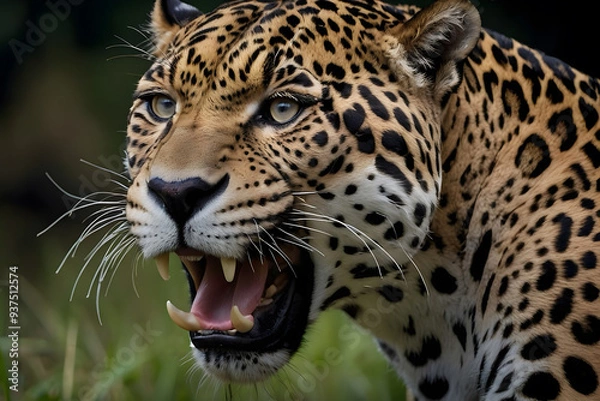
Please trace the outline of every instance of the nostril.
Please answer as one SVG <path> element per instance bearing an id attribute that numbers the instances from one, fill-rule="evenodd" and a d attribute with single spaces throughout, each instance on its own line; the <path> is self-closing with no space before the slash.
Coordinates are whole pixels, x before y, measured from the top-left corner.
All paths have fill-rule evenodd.
<path id="1" fill-rule="evenodd" d="M 217 197 L 226 189 L 229 179 L 229 175 L 227 174 L 216 183 L 212 184 L 198 177 L 177 181 L 165 181 L 160 178 L 153 178 L 149 181 L 148 186 L 149 190 L 162 205 L 170 216 L 174 219 L 177 224 L 181 226 L 196 212 L 202 209 L 213 199 Z"/>

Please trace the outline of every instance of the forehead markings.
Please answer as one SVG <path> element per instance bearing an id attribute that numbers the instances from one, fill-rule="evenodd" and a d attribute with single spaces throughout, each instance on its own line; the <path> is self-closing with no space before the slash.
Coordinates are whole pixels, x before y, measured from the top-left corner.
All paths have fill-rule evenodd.
<path id="1" fill-rule="evenodd" d="M 198 99 L 209 97 L 221 104 L 228 102 L 228 107 L 241 106 L 246 113 L 254 112 L 266 95 L 265 91 L 276 86 L 282 88 L 287 86 L 308 88 L 314 83 L 313 79 L 321 74 L 318 69 L 312 72 L 311 65 L 304 65 L 302 48 L 312 42 L 318 45 L 319 41 L 313 32 L 320 34 L 325 40 L 329 33 L 336 32 L 348 36 L 348 30 L 354 30 L 362 38 L 375 26 L 389 24 L 389 10 L 379 10 L 364 4 L 359 7 L 324 7 L 317 9 L 286 3 L 282 4 L 274 2 L 264 5 L 232 6 L 226 14 L 222 8 L 195 23 L 187 26 L 178 34 L 169 51 L 172 68 L 157 69 L 154 79 L 167 75 L 170 83 L 181 87 L 175 89 L 186 102 L 185 108 L 196 107 Z M 329 63 L 325 72 L 335 80 L 342 78 L 331 69 L 338 64 Z M 276 40 L 273 51 L 267 51 L 266 41 Z M 337 56 L 329 49 L 332 63 Z M 189 75 L 190 79 L 177 79 Z M 322 49 L 313 49 L 321 54 Z M 324 1 L 324 5 L 334 4 Z M 345 25 L 351 23 L 353 29 Z M 316 56 L 304 53 L 311 58 Z"/>

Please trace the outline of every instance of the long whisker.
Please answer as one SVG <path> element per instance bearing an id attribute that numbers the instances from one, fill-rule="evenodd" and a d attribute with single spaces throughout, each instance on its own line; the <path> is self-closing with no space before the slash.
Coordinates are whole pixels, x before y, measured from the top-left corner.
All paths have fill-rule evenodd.
<path id="1" fill-rule="evenodd" d="M 125 201 L 115 206 L 104 207 L 93 212 L 83 220 L 86 221 L 92 218 L 96 220 L 105 217 L 111 216 L 116 219 L 120 217 L 125 218 L 125 209 L 124 211 Z"/>
<path id="2" fill-rule="evenodd" d="M 120 182 L 113 179 L 109 179 L 108 182 L 113 183 L 117 185 L 126 191 L 128 189 L 128 185 L 125 184 Z"/>
<path id="3" fill-rule="evenodd" d="M 263 240 L 262 242 L 269 248 L 274 251 L 283 258 L 292 270 L 293 271 L 292 263 L 288 256 L 284 253 L 276 243 L 276 242 L 272 235 L 265 229 L 261 226 L 260 225 L 261 230 L 271 239 L 272 243 L 272 244 L 268 242 Z"/>
<path id="4" fill-rule="evenodd" d="M 76 278 L 71 292 L 70 299 L 72 302 L 74 295 L 74 293 L 87 267 L 92 260 L 94 255 L 105 245 L 115 238 L 119 233 L 124 223 L 120 223 L 115 229 L 110 231 L 104 235 L 102 239 L 97 243 L 89 254 L 84 258 L 85 262 L 78 274 Z M 97 272 L 92 280 L 92 284 L 93 283 L 97 274 Z M 89 290 L 87 296 L 85 297 L 89 297 Z"/>
<path id="5" fill-rule="evenodd" d="M 108 46 L 107 49 L 126 47 L 126 48 L 130 48 L 137 51 L 142 55 L 145 56 L 146 59 L 150 61 L 154 61 L 156 58 L 153 54 L 146 50 L 138 46 L 134 45 L 130 42 L 122 37 L 117 35 L 115 35 L 115 37 L 123 42 L 123 43 Z"/>
<path id="6" fill-rule="evenodd" d="M 346 224 L 342 224 L 342 222 L 336 219 L 332 218 L 328 216 L 323 216 L 320 218 L 304 218 L 305 221 L 326 222 L 331 222 L 340 224 L 356 237 L 356 238 L 362 242 L 365 248 L 370 254 L 379 272 L 380 277 L 383 277 L 383 273 L 379 261 L 374 253 L 372 249 L 362 237 L 360 231 L 354 231 L 354 227 L 350 225 Z M 367 235 L 367 239 L 371 239 Z"/>
<path id="7" fill-rule="evenodd" d="M 100 205 L 116 205 L 123 204 L 125 195 L 113 192 L 96 192 L 83 197 L 75 195 L 67 191 L 63 188 L 47 173 L 45 174 L 55 187 L 59 189 L 62 193 L 70 198 L 77 200 L 77 201 L 71 208 L 56 219 L 46 228 L 37 234 L 38 237 L 44 234 L 65 218 L 72 216 L 75 212 L 92 207 L 96 207 Z M 116 197 L 121 197 L 122 199 L 118 200 L 94 199 L 95 196 Z"/>
<path id="8" fill-rule="evenodd" d="M 409 261 L 413 266 L 419 275 L 423 284 L 424 285 L 427 296 L 429 296 L 430 295 L 426 280 L 425 280 L 420 268 L 419 268 L 410 254 L 405 249 L 400 241 L 396 241 L 398 242 L 396 243 L 400 249 Z M 386 216 L 386 219 L 390 225 L 390 226 L 394 232 L 396 235 L 396 231 L 393 224 L 391 220 Z"/>
<path id="9" fill-rule="evenodd" d="M 417 265 L 412 257 L 404 248 L 401 243 L 397 242 L 400 248 L 404 254 L 411 263 L 419 275 L 420 278 L 425 288 L 425 291 L 428 297 L 430 294 L 430 292 L 426 281 L 422 273 L 420 268 Z"/>
<path id="10" fill-rule="evenodd" d="M 263 255 L 262 246 L 260 246 L 260 239 L 259 241 L 259 245 L 256 245 L 252 239 L 250 235 L 246 234 L 246 236 L 251 244 L 259 254 L 261 259 L 261 264 Z"/>
<path id="11" fill-rule="evenodd" d="M 86 227 L 79 237 L 74 243 L 69 253 L 74 257 L 79 247 L 84 241 L 95 233 L 100 231 L 112 223 L 125 222 L 124 216 L 110 216 L 106 217 L 102 214 Z"/>
<path id="12" fill-rule="evenodd" d="M 127 28 L 132 30 L 144 38 L 140 45 L 149 46 L 151 46 L 152 42 L 151 31 L 145 31 L 134 26 L 127 26 Z"/>
<path id="13" fill-rule="evenodd" d="M 281 248 L 277 245 L 275 240 L 271 234 L 263 227 L 259 225 L 260 229 L 271 239 L 272 243 L 271 245 L 269 242 L 263 241 L 265 245 L 282 257 L 287 264 L 291 270 L 295 277 L 297 277 L 297 275 L 293 267 L 293 263 Z"/>
<path id="14" fill-rule="evenodd" d="M 113 272 L 110 277 L 106 290 L 109 288 L 117 268 L 112 268 L 119 266 L 126 255 L 135 243 L 135 238 L 130 238 L 126 240 L 126 235 L 123 235 L 118 241 L 116 240 L 111 244 L 110 249 L 106 252 L 100 265 L 97 271 L 101 272 L 99 276 L 96 288 L 96 310 L 99 321 L 101 322 L 100 307 L 100 297 L 102 286 L 108 272 L 112 270 Z"/>
<path id="15" fill-rule="evenodd" d="M 131 181 L 129 177 L 122 173 L 120 173 L 110 169 L 84 159 L 80 159 L 80 163 L 81 162 L 87 165 L 116 176 L 125 180 L 129 183 Z"/>
<path id="16" fill-rule="evenodd" d="M 108 220 L 103 222 L 95 221 L 89 224 L 79 237 L 72 245 L 63 258 L 61 262 L 55 272 L 55 273 L 59 273 L 66 262 L 69 256 L 74 257 L 76 253 L 78 248 L 83 241 L 93 234 L 109 225 L 113 222 L 118 222 L 124 219 L 115 219 L 113 220 Z"/>
<path id="17" fill-rule="evenodd" d="M 322 230 L 317 229 L 313 227 L 306 226 L 292 223 L 291 223 L 287 221 L 282 223 L 282 225 L 284 225 L 299 229 L 303 229 L 307 231 L 314 232 L 328 237 L 332 237 L 332 234 Z"/>
<path id="18" fill-rule="evenodd" d="M 259 250 L 260 259 L 261 265 L 263 262 L 262 256 L 263 254 L 262 247 L 262 243 L 260 240 L 260 227 L 256 219 L 253 219 L 253 221 L 255 225 L 258 240 Z"/>
<path id="19" fill-rule="evenodd" d="M 132 282 L 136 296 L 139 298 L 141 296 L 137 287 L 137 284 L 133 276 L 135 273 L 135 277 L 137 277 L 139 269 L 139 267 L 143 257 L 143 254 L 139 249 L 136 256 L 132 261 Z"/>
<path id="20" fill-rule="evenodd" d="M 288 232 L 280 227 L 277 227 L 277 230 L 290 237 L 294 240 L 287 240 L 284 238 L 278 237 L 279 240 L 292 244 L 299 246 L 309 251 L 318 253 L 322 256 L 324 256 L 324 254 L 316 248 L 300 238 Z"/>
<path id="21" fill-rule="evenodd" d="M 85 296 L 90 297 L 95 286 L 96 310 L 98 321 L 102 324 L 100 309 L 100 295 L 108 291 L 118 269 L 124 259 L 134 247 L 137 241 L 135 237 L 131 235 L 125 213 L 127 187 L 132 180 L 125 174 L 97 164 L 82 159 L 81 162 L 109 175 L 103 182 L 114 185 L 115 189 L 98 191 L 81 196 L 66 190 L 47 173 L 46 175 L 52 184 L 66 197 L 73 200 L 74 204 L 37 235 L 43 235 L 60 222 L 78 212 L 88 212 L 83 221 L 86 225 L 79 236 L 70 247 L 56 270 L 58 274 L 65 265 L 68 258 L 74 257 L 83 243 L 91 237 L 103 233 L 98 241 L 91 248 L 83 258 L 83 263 L 77 274 L 72 287 L 69 299 L 73 300 L 76 289 L 93 260 L 103 252 L 96 269 L 93 273 Z M 139 264 L 140 252 L 135 262 Z"/>
<path id="22" fill-rule="evenodd" d="M 75 212 L 83 210 L 92 207 L 96 207 L 99 205 L 95 203 L 88 203 L 90 204 L 79 205 L 73 206 L 71 209 L 64 213 L 60 216 L 46 228 L 37 234 L 37 237 L 39 237 L 47 232 L 65 218 L 69 217 Z M 109 203 L 112 204 L 114 203 Z"/>
<path id="23" fill-rule="evenodd" d="M 123 260 L 128 253 L 133 247 L 136 243 L 136 238 L 132 237 L 127 238 L 125 235 L 118 247 L 119 250 L 112 257 L 110 264 L 106 269 L 106 273 L 112 270 L 112 272 L 107 283 L 105 295 L 107 295 L 108 291 L 117 271 Z"/>
<path id="24" fill-rule="evenodd" d="M 108 244 L 108 248 L 104 256 L 103 261 L 107 256 L 111 251 L 117 242 L 118 243 L 117 239 L 121 236 L 125 234 L 123 228 L 127 229 L 125 223 L 121 223 L 117 228 L 106 233 L 102 238 L 86 256 L 86 266 L 92 259 L 104 246 Z M 102 267 L 105 262 L 101 261 L 99 266 L 92 278 L 86 297 L 90 297 L 91 288 L 92 284 L 98 279 L 102 280 Z"/>
<path id="25" fill-rule="evenodd" d="M 310 252 L 317 252 L 320 254 L 324 256 L 321 251 L 316 250 L 316 248 L 306 245 L 308 244 L 303 243 L 299 243 L 293 240 L 291 240 L 284 238 L 278 237 L 277 239 L 280 241 L 296 246 Z"/>
<path id="26" fill-rule="evenodd" d="M 268 250 L 268 251 L 278 271 L 281 272 L 282 270 L 280 265 L 279 264 L 275 255 L 271 249 Z"/>
<path id="27" fill-rule="evenodd" d="M 403 274 L 402 268 L 391 254 L 386 250 L 376 241 L 371 238 L 371 237 L 354 226 L 329 216 L 295 209 L 294 210 L 297 214 L 318 219 L 323 222 L 330 222 L 338 224 L 344 227 L 360 240 L 364 244 L 374 260 L 381 275 L 382 273 L 378 260 L 373 252 L 371 247 L 367 244 L 363 237 L 371 243 L 393 262 L 397 269 Z"/>

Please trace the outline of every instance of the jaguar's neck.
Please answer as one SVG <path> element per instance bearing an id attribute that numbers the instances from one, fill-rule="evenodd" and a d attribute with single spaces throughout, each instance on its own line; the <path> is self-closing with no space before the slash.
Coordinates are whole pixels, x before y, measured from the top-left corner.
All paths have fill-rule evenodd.
<path id="1" fill-rule="evenodd" d="M 508 234 L 519 218 L 512 210 L 528 202 L 529 186 L 516 187 L 515 183 L 522 180 L 515 173 L 534 176 L 546 166 L 544 152 L 533 147 L 525 158 L 521 144 L 534 134 L 531 130 L 536 116 L 544 117 L 558 92 L 568 90 L 568 82 L 551 82 L 557 61 L 499 35 L 483 32 L 480 42 L 464 64 L 462 82 L 454 94 L 447 99 L 442 115 L 442 187 L 439 204 L 430 226 L 430 234 L 424 247 L 414 257 L 414 263 L 406 268 L 402 302 L 387 303 L 374 296 L 369 304 L 381 306 L 357 317 L 358 322 L 382 341 L 382 349 L 396 366 L 405 382 L 422 397 L 436 399 L 429 391 L 443 390 L 445 399 L 473 400 L 477 398 L 479 370 L 478 334 L 493 329 L 489 319 L 483 319 L 492 273 L 484 267 L 506 264 L 502 250 L 511 239 Z M 577 79 L 584 76 L 560 63 L 564 77 L 572 73 Z M 523 88 L 523 75 L 533 88 Z M 426 371 L 439 373 L 437 377 L 424 376 Z M 394 319 L 386 317 L 391 309 Z"/>

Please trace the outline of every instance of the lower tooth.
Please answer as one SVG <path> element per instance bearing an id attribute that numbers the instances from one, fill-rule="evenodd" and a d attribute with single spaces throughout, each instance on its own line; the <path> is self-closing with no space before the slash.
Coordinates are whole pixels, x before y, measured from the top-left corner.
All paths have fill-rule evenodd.
<path id="1" fill-rule="evenodd" d="M 173 322 L 182 328 L 188 331 L 198 331 L 203 329 L 203 328 L 198 321 L 197 317 L 191 313 L 182 311 L 174 305 L 168 300 L 166 305 L 168 313 Z"/>
<path id="2" fill-rule="evenodd" d="M 273 301 L 273 299 L 271 298 L 262 298 L 259 303 L 258 306 L 265 306 L 270 305 Z"/>
<path id="3" fill-rule="evenodd" d="M 264 298 L 272 298 L 275 293 L 276 293 L 278 289 L 276 286 L 272 284 L 266 289 L 265 293 Z"/>
<path id="4" fill-rule="evenodd" d="M 237 305 L 234 305 L 231 310 L 230 315 L 230 319 L 234 328 L 240 333 L 244 333 L 248 332 L 252 329 L 254 325 L 254 321 L 252 315 L 247 316 L 243 316 Z"/>

